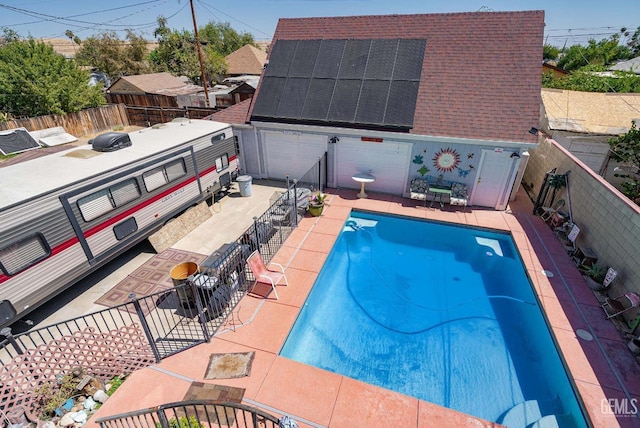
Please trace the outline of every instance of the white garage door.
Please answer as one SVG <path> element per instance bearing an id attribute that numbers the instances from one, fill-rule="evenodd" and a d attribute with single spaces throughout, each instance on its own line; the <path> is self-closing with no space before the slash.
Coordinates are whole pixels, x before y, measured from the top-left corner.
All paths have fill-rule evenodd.
<path id="1" fill-rule="evenodd" d="M 265 131 L 263 140 L 265 149 L 267 177 L 275 179 L 282 180 L 288 175 L 290 179 L 298 179 L 310 169 L 323 155 L 327 148 L 327 137 L 322 135 L 315 135 L 296 133 L 291 133 L 273 132 Z"/>
<path id="2" fill-rule="evenodd" d="M 375 182 L 366 185 L 366 190 L 397 194 L 403 194 L 406 185 L 412 145 L 409 143 L 377 142 L 364 142 L 357 140 L 349 140 L 345 138 L 336 144 L 336 178 L 338 187 L 359 188 L 359 184 L 353 181 L 352 176 L 358 173 L 370 173 L 376 177 Z"/>

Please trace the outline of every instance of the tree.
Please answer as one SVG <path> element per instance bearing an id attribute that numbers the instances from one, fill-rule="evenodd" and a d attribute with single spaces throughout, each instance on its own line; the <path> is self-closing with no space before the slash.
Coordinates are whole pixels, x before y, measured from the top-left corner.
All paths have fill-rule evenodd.
<path id="1" fill-rule="evenodd" d="M 549 44 L 545 44 L 543 47 L 543 59 L 544 61 L 553 60 L 557 60 L 561 51 L 560 48 L 554 46 Z"/>
<path id="2" fill-rule="evenodd" d="M 224 57 L 246 45 L 255 43 L 253 36 L 248 33 L 237 33 L 228 22 L 215 24 L 210 22 L 203 27 L 199 29 L 199 36 L 202 43 L 211 51 L 216 52 Z"/>
<path id="3" fill-rule="evenodd" d="M 568 71 L 575 70 L 588 65 L 598 65 L 606 67 L 618 60 L 623 60 L 631 57 L 631 52 L 628 47 L 619 44 L 620 38 L 618 34 L 615 34 L 607 39 L 603 39 L 598 42 L 594 39 L 590 39 L 587 46 L 575 45 L 569 47 L 559 61 L 558 66 Z"/>
<path id="4" fill-rule="evenodd" d="M 75 62 L 66 60 L 64 56 L 57 54 L 49 45 L 30 39 L 24 40 L 15 40 L 0 46 L 0 104 L 5 112 L 15 116 L 34 116 L 50 114 L 60 114 L 79 111 L 84 108 L 94 107 L 104 104 L 105 100 L 99 88 L 88 86 L 89 73 L 78 68 Z"/>
<path id="5" fill-rule="evenodd" d="M 640 205 L 640 130 L 637 130 L 636 121 L 632 121 L 632 125 L 630 129 L 626 134 L 616 137 L 611 138 L 608 142 L 611 148 L 613 159 L 626 164 L 626 166 L 621 168 L 627 173 L 619 174 L 614 175 L 628 180 L 621 184 L 623 193 L 638 205 Z"/>
<path id="6" fill-rule="evenodd" d="M 81 47 L 75 57 L 78 64 L 98 69 L 114 80 L 124 75 L 132 75 L 148 73 L 151 69 L 148 58 L 147 40 L 127 29 L 127 35 L 125 40 L 120 40 L 115 32 L 106 32 L 99 35 L 90 37 L 81 42 Z"/>
<path id="7" fill-rule="evenodd" d="M 195 37 L 192 32 L 185 30 L 179 31 L 168 29 L 166 18 L 158 17 L 158 28 L 154 31 L 154 35 L 158 40 L 159 46 L 150 55 L 153 70 L 157 72 L 164 71 L 177 75 L 185 75 L 195 82 L 201 84 L 201 75 L 195 42 Z M 245 45 L 254 43 L 253 36 L 247 33 L 238 33 L 227 23 L 208 23 L 203 27 L 199 28 L 198 33 L 202 45 L 204 69 L 209 82 L 219 81 L 226 72 L 227 67 L 224 60 L 225 56 Z"/>
<path id="8" fill-rule="evenodd" d="M 184 30 L 179 32 L 168 28 L 166 18 L 158 17 L 158 28 L 154 31 L 154 35 L 158 40 L 158 47 L 150 53 L 150 61 L 153 72 L 168 72 L 177 76 L 184 75 L 195 82 L 200 82 L 200 68 L 194 44 L 194 38 L 190 31 Z"/>
<path id="9" fill-rule="evenodd" d="M 601 74 L 606 69 L 601 66 L 587 66 L 573 72 L 567 76 L 560 78 L 554 78 L 553 73 L 545 73 L 542 77 L 542 87 L 549 88 L 562 89 L 587 92 L 598 92 L 605 93 L 609 92 L 624 93 L 640 93 L 640 78 L 633 73 L 616 71 L 614 72 L 609 72 L 605 75 Z"/>
<path id="10" fill-rule="evenodd" d="M 640 56 L 640 27 L 639 25 L 632 35 L 626 28 L 621 28 L 621 35 L 627 39 L 627 46 L 630 50 L 633 58 L 634 57 Z"/>

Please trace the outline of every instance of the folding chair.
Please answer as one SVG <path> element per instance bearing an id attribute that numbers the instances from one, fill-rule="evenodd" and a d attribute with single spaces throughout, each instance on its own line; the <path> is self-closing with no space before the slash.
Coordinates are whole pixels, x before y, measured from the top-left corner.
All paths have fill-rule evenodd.
<path id="1" fill-rule="evenodd" d="M 628 292 L 623 295 L 616 298 L 611 298 L 607 297 L 604 302 L 601 306 L 605 313 L 608 319 L 615 317 L 624 313 L 636 307 L 640 306 L 640 296 L 637 294 L 632 292 Z"/>
<path id="2" fill-rule="evenodd" d="M 276 286 L 282 279 L 288 287 L 288 281 L 285 275 L 283 266 L 279 264 L 271 262 L 269 265 L 274 265 L 279 267 L 280 271 L 269 269 L 267 265 L 266 266 L 261 255 L 258 251 L 254 251 L 247 259 L 247 263 L 254 276 L 256 279 L 256 283 L 262 283 L 270 285 L 273 290 L 277 300 L 279 299 L 277 293 Z"/>

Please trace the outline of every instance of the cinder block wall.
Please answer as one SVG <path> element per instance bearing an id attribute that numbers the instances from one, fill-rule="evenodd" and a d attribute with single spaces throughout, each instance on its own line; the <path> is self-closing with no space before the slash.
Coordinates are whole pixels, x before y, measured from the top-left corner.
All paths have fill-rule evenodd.
<path id="1" fill-rule="evenodd" d="M 611 185 L 587 167 L 578 159 L 552 139 L 542 139 L 536 150 L 530 150 L 531 156 L 523 177 L 523 183 L 534 201 L 540 189 L 546 172 L 557 167 L 556 173 L 564 173 L 569 171 L 569 188 L 573 221 L 582 229 L 578 238 L 578 243 L 594 249 L 598 256 L 598 264 L 612 267 L 618 271 L 618 276 L 609 295 L 618 295 L 627 290 L 640 293 L 640 207 L 634 204 Z M 567 200 L 565 188 L 555 197 Z"/>

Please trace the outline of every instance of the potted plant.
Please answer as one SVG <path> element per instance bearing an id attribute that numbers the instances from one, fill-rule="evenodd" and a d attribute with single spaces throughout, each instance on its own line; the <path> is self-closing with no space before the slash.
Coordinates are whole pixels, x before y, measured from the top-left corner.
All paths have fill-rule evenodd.
<path id="1" fill-rule="evenodd" d="M 310 197 L 309 204 L 309 214 L 313 216 L 319 216 L 322 214 L 326 198 L 326 194 L 320 192 L 316 192 Z"/>
<path id="2" fill-rule="evenodd" d="M 600 291 L 605 288 L 603 284 L 606 272 L 606 269 L 594 263 L 590 266 L 586 267 L 583 271 L 585 279 L 589 288 L 595 291 Z"/>

